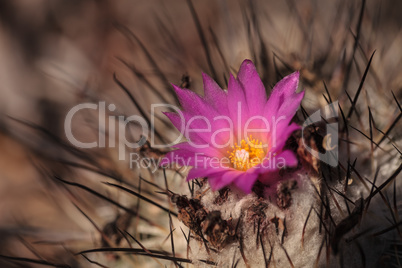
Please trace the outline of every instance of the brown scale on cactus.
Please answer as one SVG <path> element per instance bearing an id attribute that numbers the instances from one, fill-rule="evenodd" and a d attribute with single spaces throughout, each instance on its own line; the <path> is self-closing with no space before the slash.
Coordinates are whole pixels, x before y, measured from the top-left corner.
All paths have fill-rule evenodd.
<path id="1" fill-rule="evenodd" d="M 210 211 L 206 216 L 205 220 L 201 224 L 203 233 L 207 240 L 213 247 L 217 249 L 221 249 L 234 240 L 235 231 L 231 224 L 231 220 L 226 221 L 221 218 L 221 211 Z"/>
<path id="2" fill-rule="evenodd" d="M 206 241 L 214 248 L 219 250 L 234 239 L 234 231 L 230 221 L 223 220 L 219 211 L 207 211 L 198 198 L 188 198 L 183 195 L 172 194 L 171 201 L 175 204 L 179 212 L 178 215 L 178 219 L 191 230 L 198 240 L 202 241 Z"/>
<path id="3" fill-rule="evenodd" d="M 258 198 L 258 199 L 254 201 L 251 205 L 246 211 L 246 216 L 245 221 L 254 225 L 254 233 L 259 227 L 260 232 L 263 233 L 267 227 L 269 223 L 269 220 L 267 220 L 267 216 L 265 212 L 265 211 L 269 205 L 267 201 L 266 200 L 262 198 Z"/>
<path id="4" fill-rule="evenodd" d="M 194 234 L 201 237 L 202 233 L 201 223 L 204 221 L 207 215 L 207 211 L 204 208 L 199 199 L 193 198 L 188 199 L 185 195 L 181 195 L 173 194 L 171 197 L 171 201 L 175 204 L 178 210 L 178 219 L 184 223 Z"/>
<path id="5" fill-rule="evenodd" d="M 294 192 L 297 188 L 297 181 L 295 180 L 286 180 L 278 184 L 277 191 L 276 190 L 277 195 L 276 202 L 279 208 L 284 209 L 288 208 L 291 206 L 292 202 L 292 192 Z"/>
<path id="6" fill-rule="evenodd" d="M 226 187 L 222 189 L 217 192 L 219 193 L 214 202 L 218 205 L 222 205 L 223 203 L 227 201 L 229 192 L 230 192 L 230 189 Z"/>

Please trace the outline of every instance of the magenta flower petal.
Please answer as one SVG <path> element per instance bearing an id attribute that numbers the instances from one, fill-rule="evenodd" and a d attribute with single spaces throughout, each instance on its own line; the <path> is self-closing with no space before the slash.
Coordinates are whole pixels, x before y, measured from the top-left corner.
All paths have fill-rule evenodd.
<path id="1" fill-rule="evenodd" d="M 263 183 L 269 185 L 276 185 L 282 178 L 280 174 L 279 169 L 276 169 L 272 170 L 260 173 L 258 180 Z M 282 152 L 281 157 L 285 158 L 286 166 L 290 167 L 294 167 L 298 165 L 298 161 L 296 155 L 292 152 L 288 150 Z"/>
<path id="2" fill-rule="evenodd" d="M 249 60 L 245 60 L 241 65 L 238 75 L 238 80 L 244 89 L 247 102 L 249 109 L 250 115 L 256 115 L 260 113 L 264 106 L 267 101 L 266 91 L 264 86 L 261 80 L 253 63 Z"/>
<path id="3" fill-rule="evenodd" d="M 245 193 L 248 194 L 250 193 L 254 184 L 257 180 L 259 175 L 258 173 L 251 173 L 245 172 L 237 178 L 234 182 L 235 185 Z"/>
<path id="4" fill-rule="evenodd" d="M 190 119 L 194 120 L 194 116 L 199 116 L 209 120 L 210 124 L 215 117 L 221 115 L 214 107 L 203 98 L 194 92 L 190 90 L 186 89 L 182 89 L 174 85 L 173 86 L 175 91 L 178 97 L 179 101 L 183 108 L 182 112 L 185 118 L 189 120 Z M 203 122 L 203 120 L 198 120 L 194 122 Z M 197 125 L 196 127 L 202 127 Z"/>
<path id="5" fill-rule="evenodd" d="M 177 150 L 172 151 L 167 153 L 160 163 L 160 166 L 167 166 L 173 164 L 171 163 L 176 163 L 181 166 L 192 166 L 209 167 L 213 167 L 212 164 L 216 165 L 218 164 L 211 163 L 211 159 L 217 158 L 221 158 L 225 157 L 220 151 L 212 147 L 201 148 L 197 148 L 186 142 L 173 145 Z"/>
<path id="6" fill-rule="evenodd" d="M 199 177 L 207 177 L 213 190 L 218 190 L 232 184 L 246 193 L 250 192 L 256 180 L 265 181 L 272 185 L 281 179 L 278 172 L 280 168 L 297 166 L 298 160 L 295 154 L 291 151 L 282 149 L 292 132 L 301 128 L 296 124 L 291 122 L 304 96 L 304 92 L 296 93 L 299 79 L 299 72 L 295 72 L 281 80 L 274 88 L 268 100 L 265 89 L 252 62 L 246 59 L 240 67 L 237 79 L 230 75 L 227 92 L 221 89 L 216 82 L 207 75 L 203 73 L 204 91 L 204 98 L 189 90 L 174 87 L 183 110 L 179 113 L 165 113 L 176 128 L 184 134 L 188 141 L 174 146 L 176 150 L 169 152 L 162 161 L 163 164 L 176 162 L 180 165 L 193 166 L 186 179 L 190 180 Z"/>
<path id="7" fill-rule="evenodd" d="M 270 98 L 274 98 L 278 96 L 283 96 L 284 100 L 294 94 L 297 89 L 299 80 L 299 75 L 300 75 L 299 71 L 297 71 L 285 77 L 275 85 L 271 94 Z"/>
<path id="8" fill-rule="evenodd" d="M 287 103 L 292 103 L 294 100 L 293 96 L 297 95 L 296 91 L 298 86 L 299 76 L 299 72 L 297 71 L 285 77 L 275 85 L 268 100 L 265 105 L 264 110 L 264 116 L 270 119 L 274 116 L 278 117 L 283 114 L 277 114 L 282 106 L 286 107 L 290 104 Z M 297 103 L 297 107 L 301 103 Z"/>
<path id="9" fill-rule="evenodd" d="M 259 165 L 254 166 L 256 167 L 251 168 L 249 172 L 253 172 L 257 174 L 263 174 L 268 172 L 272 172 L 280 169 L 284 167 L 292 167 L 297 166 L 298 162 L 298 160 L 296 156 L 293 152 L 289 150 L 285 150 L 272 157 L 268 159 L 266 159 Z"/>
<path id="10" fill-rule="evenodd" d="M 202 73 L 204 88 L 205 96 L 205 100 L 215 109 L 221 114 L 229 115 L 228 114 L 227 99 L 227 95 L 212 78 L 207 75 L 208 74 Z"/>
<path id="11" fill-rule="evenodd" d="M 183 89 L 175 85 L 172 85 L 176 93 L 180 103 L 182 106 L 184 111 L 190 112 L 192 113 L 196 113 L 200 111 L 205 109 L 208 104 L 206 102 L 203 98 L 194 92 L 190 90 L 186 89 Z"/>
<path id="12" fill-rule="evenodd" d="M 176 128 L 182 133 L 183 133 L 186 138 L 191 140 L 193 143 L 198 144 L 204 144 L 208 143 L 208 137 L 205 136 L 207 135 L 201 135 L 205 133 L 186 132 L 186 126 L 188 122 L 189 121 L 185 119 L 190 117 L 192 116 L 187 116 L 186 117 L 184 113 L 181 113 L 181 115 L 174 113 L 170 112 L 166 112 L 164 113 Z"/>
<path id="13" fill-rule="evenodd" d="M 212 190 L 216 191 L 222 189 L 222 188 L 231 184 L 240 177 L 243 173 L 244 172 L 236 171 L 226 171 L 219 173 L 215 174 L 208 177 L 209 182 Z"/>
<path id="14" fill-rule="evenodd" d="M 296 113 L 297 109 L 301 102 L 304 96 L 304 92 L 300 92 L 302 93 L 296 93 L 292 95 L 284 102 L 280 108 L 277 113 L 277 115 L 285 116 L 288 120 L 288 122 L 293 118 Z"/>
<path id="15" fill-rule="evenodd" d="M 211 105 L 198 95 L 190 90 L 182 89 L 176 86 L 174 86 L 176 92 L 184 110 L 179 113 L 165 113 L 165 114 L 177 129 L 183 133 L 186 138 L 191 140 L 194 143 L 201 145 L 209 144 L 211 140 L 211 134 L 204 131 L 193 132 L 194 129 L 201 130 L 210 129 L 211 132 L 217 132 L 222 129 L 229 128 L 230 126 L 227 120 L 217 120 L 222 114 L 214 109 Z M 227 139 L 227 133 L 221 133 L 213 138 L 220 144 L 224 144 Z"/>
<path id="16" fill-rule="evenodd" d="M 296 156 L 293 152 L 289 150 L 286 150 L 282 152 L 278 155 L 278 157 L 282 157 L 285 161 L 287 167 L 294 167 L 298 165 L 298 160 Z"/>
<path id="17" fill-rule="evenodd" d="M 293 123 L 289 125 L 284 125 L 278 124 L 275 136 L 272 137 L 271 142 L 272 147 L 271 152 L 276 152 L 281 151 L 287 140 L 294 131 L 301 129 L 301 127 L 295 123 Z"/>
<path id="18" fill-rule="evenodd" d="M 249 117 L 249 111 L 247 103 L 245 96 L 245 93 L 242 88 L 241 84 L 231 75 L 230 76 L 228 86 L 228 107 L 230 107 L 229 112 L 231 120 L 232 119 L 234 126 L 234 132 L 236 135 L 239 131 L 242 132 L 243 130 L 242 126 L 244 126 L 247 121 Z"/>

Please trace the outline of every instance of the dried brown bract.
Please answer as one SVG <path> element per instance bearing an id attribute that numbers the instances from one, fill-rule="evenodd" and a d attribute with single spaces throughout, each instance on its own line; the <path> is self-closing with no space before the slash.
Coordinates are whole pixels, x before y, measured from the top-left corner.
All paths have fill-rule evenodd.
<path id="1" fill-rule="evenodd" d="M 286 180 L 288 181 L 283 181 L 278 184 L 277 191 L 277 197 L 276 201 L 279 208 L 284 209 L 289 208 L 292 203 L 292 191 L 296 190 L 297 188 L 297 181 L 295 180 Z"/>
<path id="2" fill-rule="evenodd" d="M 254 233 L 256 228 L 259 224 L 260 232 L 263 232 L 269 224 L 269 221 L 265 220 L 267 219 L 266 215 L 264 211 L 268 208 L 268 203 L 263 200 L 265 199 L 261 198 L 258 198 L 260 199 L 255 200 L 251 206 L 247 209 L 246 219 L 249 223 L 250 222 L 254 223 Z"/>
<path id="3" fill-rule="evenodd" d="M 252 190 L 259 198 L 263 198 L 265 197 L 264 192 L 264 191 L 267 187 L 267 185 L 258 180 L 257 180 L 254 185 L 252 189 Z"/>
<path id="4" fill-rule="evenodd" d="M 188 199 L 185 195 L 181 195 L 173 194 L 171 197 L 171 201 L 177 206 L 178 210 L 178 219 L 184 223 L 195 235 L 202 237 L 201 223 L 204 221 L 207 215 L 207 211 L 204 208 L 199 199 L 194 198 Z"/>
<path id="5" fill-rule="evenodd" d="M 317 152 L 323 152 L 324 149 L 322 147 L 323 138 L 318 132 L 316 128 L 317 127 L 309 126 L 303 130 L 303 138 L 301 132 L 295 132 L 292 138 L 297 141 L 298 147 L 296 151 L 299 158 L 303 167 L 309 172 L 315 175 L 319 174 L 320 168 L 319 160 L 315 157 L 307 150 L 306 146 Z"/>
<path id="6" fill-rule="evenodd" d="M 229 188 L 226 187 L 218 191 L 219 195 L 216 197 L 215 202 L 217 205 L 221 205 L 227 201 L 229 192 Z"/>
<path id="7" fill-rule="evenodd" d="M 173 194 L 171 197 L 171 201 L 176 204 L 179 211 L 178 215 L 178 219 L 184 223 L 191 231 L 197 239 L 207 242 L 214 248 L 219 249 L 223 248 L 228 243 L 234 239 L 235 231 L 230 221 L 223 220 L 219 211 L 208 212 L 201 203 L 200 199 L 196 198 L 188 198 L 184 195 Z"/>
<path id="8" fill-rule="evenodd" d="M 208 213 L 206 219 L 201 223 L 203 232 L 205 235 L 208 241 L 214 248 L 219 249 L 223 248 L 225 245 L 234 239 L 235 232 L 234 230 L 228 221 L 222 219 L 220 211 L 213 211 Z"/>

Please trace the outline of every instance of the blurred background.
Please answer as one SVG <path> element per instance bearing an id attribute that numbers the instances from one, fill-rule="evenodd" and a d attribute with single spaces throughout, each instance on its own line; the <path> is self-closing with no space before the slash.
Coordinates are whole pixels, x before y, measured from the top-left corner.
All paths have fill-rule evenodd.
<path id="1" fill-rule="evenodd" d="M 154 0 L 150 1 L 70 0 L 0 0 L 0 255 L 23 257 L 67 264 L 73 267 L 89 267 L 89 262 L 75 252 L 101 244 L 101 234 L 97 231 L 125 214 L 107 201 L 95 196 L 84 189 L 67 186 L 54 177 L 85 184 L 92 189 L 129 207 L 139 206 L 137 199 L 104 185 L 102 181 L 122 181 L 134 187 L 139 187 L 139 176 L 163 186 L 163 176 L 129 168 L 128 162 L 118 161 L 116 150 L 108 148 L 77 149 L 67 141 L 64 130 L 64 119 L 69 109 L 80 103 L 104 101 L 117 107 L 115 115 L 150 114 L 151 103 L 177 103 L 169 83 L 183 85 L 202 94 L 201 72 L 209 73 L 224 89 L 229 72 L 235 73 L 243 60 L 248 57 L 254 61 L 267 88 L 271 88 L 280 78 L 294 70 L 301 70 L 303 85 L 307 93 L 302 106 L 309 112 L 325 104 L 323 80 L 328 87 L 333 99 L 346 100 L 345 89 L 353 96 L 372 53 L 375 53 L 359 107 L 362 112 L 355 116 L 367 116 L 366 101 L 370 104 L 379 128 L 386 127 L 396 111 L 391 90 L 400 102 L 402 98 L 402 32 L 401 1 L 384 0 L 350 1 L 343 0 L 329 1 L 302 0 L 272 1 L 216 1 Z M 165 241 L 162 246 L 170 246 L 164 239 L 169 235 L 169 222 L 164 214 L 153 208 L 141 207 L 159 228 L 146 223 L 134 224 L 138 234 L 149 245 Z M 96 112 L 89 112 L 74 119 L 74 134 L 82 140 L 91 141 L 96 139 L 99 127 Z M 37 267 L 34 263 L 0 258 L 0 267 Z M 156 124 L 164 139 L 169 140 L 174 130 L 158 119 Z M 168 182 L 178 191 L 187 187 L 178 178 Z M 107 255 L 104 260 L 124 266 L 114 255 Z M 156 196 L 150 189 L 148 194 L 168 206 L 164 196 Z M 128 129 L 133 141 L 140 138 L 133 129 Z M 394 130 L 394 137 L 401 137 L 400 124 Z M 135 99 L 134 103 L 122 88 L 123 84 Z M 367 124 L 360 122 L 360 126 L 367 129 Z"/>

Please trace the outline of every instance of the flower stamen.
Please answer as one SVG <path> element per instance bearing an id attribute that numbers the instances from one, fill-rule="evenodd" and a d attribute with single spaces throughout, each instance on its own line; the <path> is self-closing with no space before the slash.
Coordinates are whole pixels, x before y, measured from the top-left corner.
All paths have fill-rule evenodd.
<path id="1" fill-rule="evenodd" d="M 245 171 L 254 166 L 261 163 L 266 154 L 263 148 L 262 142 L 253 138 L 250 134 L 250 137 L 246 139 L 248 140 L 242 139 L 239 146 L 236 142 L 232 147 L 232 151 L 228 151 L 230 161 L 235 169 Z"/>

